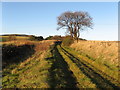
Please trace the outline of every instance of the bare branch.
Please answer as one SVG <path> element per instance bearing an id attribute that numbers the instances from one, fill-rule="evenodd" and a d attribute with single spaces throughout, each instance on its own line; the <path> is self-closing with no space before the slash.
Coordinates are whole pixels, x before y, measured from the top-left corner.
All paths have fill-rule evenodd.
<path id="1" fill-rule="evenodd" d="M 71 37 L 75 38 L 79 38 L 80 34 L 81 29 L 82 30 L 85 30 L 85 28 L 92 28 L 93 22 L 92 24 L 92 19 L 88 13 L 86 12 L 81 12 L 83 11 L 79 12 L 73 12 L 67 11 L 69 12 L 65 12 L 58 17 L 58 23 L 56 23 L 60 26 L 56 29 L 58 30 L 63 28 L 67 28 L 67 32 L 71 35 Z"/>

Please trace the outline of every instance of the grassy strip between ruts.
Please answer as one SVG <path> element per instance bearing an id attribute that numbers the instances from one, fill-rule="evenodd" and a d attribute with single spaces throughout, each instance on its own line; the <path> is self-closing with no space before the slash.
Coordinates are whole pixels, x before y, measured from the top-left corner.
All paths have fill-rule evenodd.
<path id="1" fill-rule="evenodd" d="M 67 47 L 63 47 L 63 48 L 76 57 L 81 59 L 82 63 L 83 62 L 94 70 L 101 75 L 109 80 L 113 83 L 118 86 L 120 86 L 120 82 L 118 80 L 118 72 L 110 70 L 110 69 L 101 64 L 99 64 L 92 60 L 88 58 L 81 55 L 77 52 L 72 49 Z"/>
<path id="2" fill-rule="evenodd" d="M 51 88 L 79 88 L 75 85 L 77 85 L 77 81 L 74 75 L 73 74 L 73 73 L 70 69 L 68 65 L 64 59 L 63 57 L 58 50 L 57 46 L 57 42 L 52 48 L 51 50 L 51 54 L 50 57 L 49 57 L 46 59 L 52 63 L 51 69 L 50 67 L 49 72 L 50 73 L 48 79 L 49 77 L 49 81 L 48 82 Z"/>
<path id="3" fill-rule="evenodd" d="M 76 64 L 71 61 L 69 57 L 65 55 L 65 54 L 60 47 L 61 46 L 57 46 L 58 49 L 60 53 L 63 57 L 64 59 L 68 64 L 70 68 L 70 69 L 73 73 L 77 79 L 78 82 L 77 85 L 79 88 L 96 88 L 96 85 L 91 82 L 89 78 L 85 76 L 82 72 L 76 65 Z"/>
<path id="4" fill-rule="evenodd" d="M 48 68 L 49 70 L 50 66 L 50 63 L 49 65 L 48 61 L 45 60 L 45 56 L 46 52 L 43 52 L 40 56 L 39 54 L 35 56 L 27 66 L 27 67 L 24 67 L 24 69 L 27 69 L 28 68 L 28 70 L 24 71 L 22 75 L 21 73 L 20 79 L 21 81 L 18 86 L 18 87 L 33 88 L 49 88 L 49 86 L 47 82 L 47 78 L 49 74 Z"/>

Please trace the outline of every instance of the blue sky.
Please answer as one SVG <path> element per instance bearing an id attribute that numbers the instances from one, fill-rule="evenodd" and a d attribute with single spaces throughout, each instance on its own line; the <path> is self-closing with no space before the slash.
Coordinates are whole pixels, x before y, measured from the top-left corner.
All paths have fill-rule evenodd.
<path id="1" fill-rule="evenodd" d="M 90 40 L 118 40 L 118 3 L 116 2 L 74 2 L 76 3 L 70 2 L 28 2 L 3 2 L 2 5 L 2 34 L 31 34 L 46 37 L 50 35 L 65 35 L 65 28 L 63 31 L 62 29 L 58 31 L 56 30 L 57 26 L 57 17 L 62 13 L 66 11 L 87 11 L 93 19 L 93 23 L 94 23 L 93 29 L 87 29 L 86 31 L 82 32 L 81 33 L 81 37 Z"/>

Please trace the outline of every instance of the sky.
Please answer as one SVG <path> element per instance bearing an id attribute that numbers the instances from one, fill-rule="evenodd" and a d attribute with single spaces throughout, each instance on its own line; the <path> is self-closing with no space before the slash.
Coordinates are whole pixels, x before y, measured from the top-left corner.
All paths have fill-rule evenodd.
<path id="1" fill-rule="evenodd" d="M 58 26 L 57 23 L 57 17 L 59 16 L 66 11 L 84 11 L 88 12 L 93 19 L 93 24 L 94 22 L 93 29 L 87 29 L 81 32 L 80 34 L 81 36 L 79 37 L 89 40 L 118 40 L 118 3 L 116 2 L 3 2 L 2 5 L 2 33 L 0 34 L 25 34 L 32 35 L 43 36 L 44 38 L 49 36 L 52 35 L 60 35 L 64 36 L 66 31 L 65 29 L 62 29 L 58 31 L 56 30 Z"/>

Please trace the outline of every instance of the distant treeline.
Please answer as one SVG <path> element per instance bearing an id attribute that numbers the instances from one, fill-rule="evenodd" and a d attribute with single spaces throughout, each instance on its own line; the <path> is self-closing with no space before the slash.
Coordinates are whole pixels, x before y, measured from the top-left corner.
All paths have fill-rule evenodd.
<path id="1" fill-rule="evenodd" d="M 30 37 L 35 35 L 31 35 L 21 34 L 2 34 L 4 35 L 0 35 L 1 36 L 21 36 L 24 37 L 22 36 L 26 37 Z"/>
<path id="2" fill-rule="evenodd" d="M 33 40 L 37 41 L 48 40 L 61 40 L 61 41 L 65 39 L 67 37 L 71 37 L 69 36 L 60 36 L 62 35 L 49 36 L 45 38 L 43 38 L 43 36 L 27 35 L 25 34 L 3 34 L 5 35 L 0 35 L 2 38 L 2 40 L 0 40 L 1 41 L 6 41 L 19 40 L 23 39 L 22 40 L 24 39 L 25 40 L 30 40 L 35 41 Z M 79 40 L 87 40 L 85 39 L 79 38 Z"/>
<path id="3" fill-rule="evenodd" d="M 20 40 L 35 40 L 40 41 L 45 39 L 41 36 L 30 35 L 20 34 L 6 34 L 4 35 L 0 35 L 1 37 L 0 41 L 4 41 L 2 42 L 7 41 Z"/>
<path id="4" fill-rule="evenodd" d="M 50 36 L 44 39 L 47 40 L 62 40 L 67 37 L 71 37 L 70 36 L 66 36 L 57 35 L 53 36 Z M 87 40 L 85 39 L 79 38 L 79 40 Z"/>

